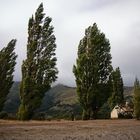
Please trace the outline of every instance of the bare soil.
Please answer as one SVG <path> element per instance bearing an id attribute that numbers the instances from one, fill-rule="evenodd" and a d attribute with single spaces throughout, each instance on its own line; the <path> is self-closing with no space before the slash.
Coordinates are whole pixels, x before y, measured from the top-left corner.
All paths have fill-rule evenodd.
<path id="1" fill-rule="evenodd" d="M 64 120 L 58 121 L 27 121 L 21 122 L 23 121 L 18 121 L 0 120 L 0 140 L 140 140 L 140 121 L 132 120 L 101 120 L 81 121 L 62 121 Z"/>

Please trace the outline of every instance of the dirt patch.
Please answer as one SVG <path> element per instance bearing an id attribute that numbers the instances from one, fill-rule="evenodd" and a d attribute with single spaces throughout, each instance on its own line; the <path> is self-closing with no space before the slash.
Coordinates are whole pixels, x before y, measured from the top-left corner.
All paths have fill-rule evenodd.
<path id="1" fill-rule="evenodd" d="M 49 121 L 51 122 L 45 121 L 24 121 L 26 122 L 18 121 L 10 121 L 0 120 L 0 140 L 140 140 L 140 121 L 132 120 L 103 120 L 83 121 L 73 121 L 75 122 L 69 121 Z"/>

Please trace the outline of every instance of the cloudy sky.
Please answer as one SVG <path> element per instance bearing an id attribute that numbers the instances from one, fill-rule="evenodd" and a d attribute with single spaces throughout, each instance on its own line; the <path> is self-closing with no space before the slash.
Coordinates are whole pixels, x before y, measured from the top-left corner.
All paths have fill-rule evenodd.
<path id="1" fill-rule="evenodd" d="M 57 82 L 73 86 L 75 85 L 74 76 L 72 72 L 72 68 L 76 58 L 79 40 L 83 37 L 85 28 L 86 28 L 96 22 L 100 30 L 105 33 L 107 38 L 110 40 L 111 46 L 112 61 L 114 68 L 119 66 L 121 70 L 125 85 L 132 85 L 135 77 L 136 76 L 140 78 L 140 0 L 41 0 L 0 0 L 0 20 L 1 18 L 0 27 L 0 49 L 5 46 L 13 38 L 17 38 L 16 52 L 18 56 L 14 79 L 17 81 L 21 80 L 21 68 L 22 61 L 26 56 L 27 29 L 28 21 L 29 17 L 34 13 L 40 3 L 43 2 L 46 15 L 52 17 L 53 20 L 52 23 L 53 24 L 56 38 L 57 48 L 56 52 L 58 60 L 57 64 L 59 71 L 59 77 Z"/>

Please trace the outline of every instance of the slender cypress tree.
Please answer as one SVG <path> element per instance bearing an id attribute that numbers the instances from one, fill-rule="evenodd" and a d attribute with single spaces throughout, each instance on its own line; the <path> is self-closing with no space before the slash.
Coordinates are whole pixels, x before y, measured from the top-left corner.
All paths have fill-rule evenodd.
<path id="1" fill-rule="evenodd" d="M 112 84 L 112 95 L 109 100 L 109 102 L 111 109 L 116 105 L 118 104 L 122 104 L 124 102 L 124 98 L 123 91 L 124 93 L 123 85 L 123 81 L 119 67 L 117 68 L 116 69 L 116 70 L 112 72 L 111 76 Z"/>
<path id="2" fill-rule="evenodd" d="M 35 110 L 39 107 L 46 91 L 47 91 L 51 88 L 51 84 L 56 80 L 58 71 L 56 67 L 56 62 L 57 60 L 55 56 L 55 52 L 56 46 L 55 41 L 55 37 L 53 33 L 53 28 L 50 24 L 52 20 L 50 17 L 45 17 L 45 15 L 43 12 L 43 4 L 41 3 L 36 11 L 35 16 L 36 17 L 33 16 L 29 19 L 28 30 L 27 55 L 27 59 L 23 61 L 22 68 L 22 80 L 20 88 L 20 95 L 21 103 L 18 114 L 18 118 L 22 120 L 26 120 L 31 119 L 33 115 Z"/>
<path id="3" fill-rule="evenodd" d="M 134 113 L 137 120 L 139 120 L 140 118 L 140 84 L 138 79 L 136 77 L 134 84 Z"/>
<path id="4" fill-rule="evenodd" d="M 5 46 L 0 52 L 0 111 L 2 111 L 7 96 L 13 83 L 13 74 L 16 63 L 16 60 L 17 56 L 14 51 L 16 43 L 16 40 L 15 39 L 11 40 L 8 44 L 6 48 Z"/>
<path id="5" fill-rule="evenodd" d="M 108 83 L 108 79 L 112 69 L 111 63 L 110 44 L 108 39 L 106 39 L 105 34 L 101 33 L 96 24 L 95 22 L 93 25 L 86 29 L 84 38 L 80 41 L 78 48 L 78 57 L 76 63 L 76 65 L 74 65 L 73 70 L 76 80 L 77 88 L 77 92 L 79 99 L 79 101 L 83 109 L 83 119 L 89 119 L 92 115 L 93 113 L 93 117 L 96 117 L 96 114 L 98 109 L 101 105 L 100 103 L 102 99 L 102 97 L 106 96 L 105 94 L 100 92 L 101 88 L 104 89 L 103 87 Z"/>

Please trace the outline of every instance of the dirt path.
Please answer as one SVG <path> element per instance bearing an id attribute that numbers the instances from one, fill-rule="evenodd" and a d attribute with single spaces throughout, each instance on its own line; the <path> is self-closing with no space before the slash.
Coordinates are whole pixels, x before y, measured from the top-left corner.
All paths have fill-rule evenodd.
<path id="1" fill-rule="evenodd" d="M 132 120 L 103 120 L 83 121 L 73 121 L 75 122 L 67 121 L 49 121 L 51 122 L 45 121 L 32 121 L 26 122 L 12 121 L 8 121 L 0 120 L 0 140 L 140 140 L 140 121 Z"/>

